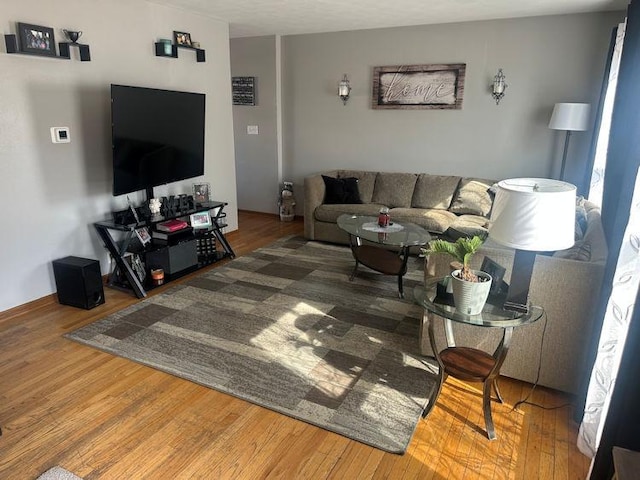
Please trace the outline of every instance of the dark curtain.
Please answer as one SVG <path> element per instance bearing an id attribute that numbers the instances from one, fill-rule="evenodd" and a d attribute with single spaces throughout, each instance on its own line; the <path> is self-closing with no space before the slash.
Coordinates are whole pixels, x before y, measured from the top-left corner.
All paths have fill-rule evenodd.
<path id="1" fill-rule="evenodd" d="M 598 318 L 601 324 L 612 287 L 617 260 L 632 206 L 632 198 L 640 161 L 640 0 L 632 0 L 628 9 L 626 32 L 621 60 L 617 91 L 615 98 L 604 182 L 604 193 L 602 209 L 602 218 L 609 249 L 609 256 L 606 266 Z M 613 470 L 612 459 L 612 446 L 619 446 L 635 450 L 640 450 L 640 382 L 637 377 L 640 370 L 640 306 L 636 302 L 637 307 L 630 321 L 629 330 L 614 391 L 590 478 L 595 479 L 609 478 Z M 600 328 L 596 329 L 598 335 L 594 335 L 593 356 L 594 360 Z"/>

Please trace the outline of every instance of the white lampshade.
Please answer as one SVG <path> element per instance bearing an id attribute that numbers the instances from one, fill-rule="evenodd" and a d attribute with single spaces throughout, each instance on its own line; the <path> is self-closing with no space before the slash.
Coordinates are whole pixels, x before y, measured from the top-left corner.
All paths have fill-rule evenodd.
<path id="1" fill-rule="evenodd" d="M 565 249 L 574 245 L 575 222 L 576 187 L 566 182 L 542 178 L 517 178 L 500 181 L 492 209 L 489 237 L 499 243 L 519 250 L 536 251 L 552 251 Z"/>
<path id="2" fill-rule="evenodd" d="M 580 103 L 556 103 L 553 110 L 549 125 L 550 129 L 570 131 L 583 131 L 588 130 L 588 126 L 590 110 L 590 104 Z"/>

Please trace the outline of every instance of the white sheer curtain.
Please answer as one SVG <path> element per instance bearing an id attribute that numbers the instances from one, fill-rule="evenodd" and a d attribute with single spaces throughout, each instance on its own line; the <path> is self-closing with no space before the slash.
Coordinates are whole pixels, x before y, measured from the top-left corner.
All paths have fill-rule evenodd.
<path id="1" fill-rule="evenodd" d="M 611 294 L 608 300 L 595 363 L 591 375 L 583 417 L 578 436 L 578 447 L 586 455 L 593 457 L 598 447 L 600 440 L 618 370 L 630 319 L 633 312 L 635 299 L 640 285 L 640 180 L 636 171 L 636 179 L 630 215 L 618 258 Z M 608 87 L 604 98 L 602 121 L 596 148 L 596 155 L 590 189 L 589 200 L 601 206 L 603 189 L 602 185 L 606 163 L 608 139 L 623 41 L 625 24 L 621 24 L 618 28 L 611 66 Z"/>
<path id="2" fill-rule="evenodd" d="M 616 91 L 626 23 L 618 24 L 616 35 L 616 39 L 612 56 L 608 82 L 604 98 L 602 115 L 596 147 L 594 163 L 592 172 L 588 200 L 600 206 L 602 205 L 604 172 L 605 171 L 612 115 L 615 96 Z"/>

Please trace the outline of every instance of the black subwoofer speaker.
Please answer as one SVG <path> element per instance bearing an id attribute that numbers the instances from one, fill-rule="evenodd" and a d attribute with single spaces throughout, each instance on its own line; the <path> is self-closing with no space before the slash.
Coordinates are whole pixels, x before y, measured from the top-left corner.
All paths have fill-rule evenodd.
<path id="1" fill-rule="evenodd" d="M 104 303 L 104 293 L 99 261 L 79 257 L 69 256 L 64 258 L 53 261 L 53 267 L 59 303 L 86 309 L 90 309 Z"/>

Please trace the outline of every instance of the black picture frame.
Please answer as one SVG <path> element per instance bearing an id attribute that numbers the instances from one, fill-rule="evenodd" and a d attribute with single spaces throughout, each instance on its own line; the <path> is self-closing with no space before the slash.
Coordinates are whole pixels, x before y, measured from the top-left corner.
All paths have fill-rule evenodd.
<path id="1" fill-rule="evenodd" d="M 210 194 L 211 192 L 211 188 L 210 183 L 206 182 L 202 183 L 193 184 L 193 198 L 196 205 L 201 205 L 206 203 L 211 200 Z"/>
<path id="2" fill-rule="evenodd" d="M 506 272 L 506 269 L 490 258 L 485 256 L 480 270 L 492 276 L 492 284 L 490 288 L 490 293 L 495 294 L 502 293 L 505 289 L 506 285 L 503 280 Z"/>
<path id="3" fill-rule="evenodd" d="M 232 78 L 232 99 L 233 105 L 250 106 L 256 106 L 256 78 L 252 76 L 237 76 Z"/>
<path id="4" fill-rule="evenodd" d="M 192 40 L 190 33 L 186 32 L 175 31 L 173 32 L 174 40 L 174 44 L 180 47 L 184 47 L 193 48 Z"/>
<path id="5" fill-rule="evenodd" d="M 20 53 L 52 57 L 56 57 L 56 48 L 55 37 L 53 28 L 49 27 L 18 22 L 17 27 L 19 42 L 19 49 Z"/>
<path id="6" fill-rule="evenodd" d="M 134 230 L 138 238 L 143 246 L 150 242 L 152 240 L 151 236 L 147 227 L 142 227 Z"/>

